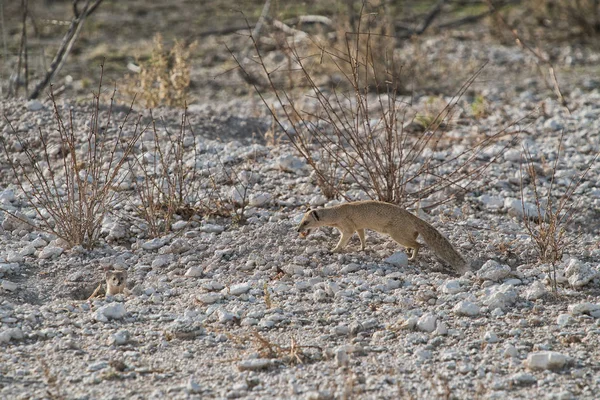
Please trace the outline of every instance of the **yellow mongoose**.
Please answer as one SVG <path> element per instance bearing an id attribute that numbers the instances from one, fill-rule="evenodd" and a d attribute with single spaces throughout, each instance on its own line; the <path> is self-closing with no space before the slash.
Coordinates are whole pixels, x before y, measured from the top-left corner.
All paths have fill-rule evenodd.
<path id="1" fill-rule="evenodd" d="M 107 284 L 106 293 L 108 295 L 114 295 L 119 294 L 124 292 L 126 288 L 126 283 L 127 275 L 126 271 L 118 270 L 106 271 L 106 286 Z"/>
<path id="2" fill-rule="evenodd" d="M 352 235 L 357 232 L 360 239 L 362 251 L 365 249 L 365 229 L 370 229 L 388 235 L 397 242 L 408 249 L 413 250 L 409 260 L 415 259 L 421 245 L 416 240 L 419 234 L 428 246 L 441 258 L 448 263 L 458 272 L 462 274 L 470 269 L 469 265 L 446 238 L 430 224 L 402 208 L 392 204 L 376 201 L 358 201 L 315 210 L 308 211 L 304 216 L 298 227 L 298 231 L 302 237 L 307 236 L 313 229 L 323 226 L 329 226 L 337 228 L 342 235 L 337 245 L 332 251 L 340 252 L 347 244 Z"/>
<path id="3" fill-rule="evenodd" d="M 102 281 L 94 291 L 88 298 L 88 300 L 104 295 L 128 294 L 129 291 L 127 290 L 126 285 L 127 275 L 126 271 L 120 270 L 112 270 L 106 272 L 105 277 L 106 284 L 106 288 L 104 291 Z"/>

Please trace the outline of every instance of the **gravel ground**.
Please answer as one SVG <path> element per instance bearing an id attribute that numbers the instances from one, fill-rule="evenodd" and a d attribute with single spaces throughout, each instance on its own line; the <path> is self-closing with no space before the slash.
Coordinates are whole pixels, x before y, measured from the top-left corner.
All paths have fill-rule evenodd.
<path id="1" fill-rule="evenodd" d="M 474 118 L 470 105 L 473 98 L 464 98 L 450 130 L 456 139 L 498 131 L 518 120 L 516 140 L 464 198 L 420 214 L 443 232 L 474 265 L 474 271 L 458 277 L 443 267 L 426 247 L 413 263 L 391 239 L 370 232 L 367 252 L 359 252 L 356 237 L 343 254 L 331 254 L 338 232 L 325 227 L 303 240 L 294 230 L 307 205 L 331 205 L 320 192 L 309 168 L 286 142 L 266 146 L 260 135 L 271 125 L 258 104 L 246 99 L 193 105 L 188 112 L 203 170 L 227 165 L 237 169 L 249 193 L 246 225 L 234 225 L 229 217 L 205 216 L 177 225 L 178 233 L 154 239 L 116 217 L 104 219 L 101 244 L 92 250 L 68 247 L 51 235 L 15 222 L 4 213 L 0 217 L 0 398 L 14 399 L 270 398 L 330 399 L 367 398 L 510 398 L 593 399 L 600 391 L 600 290 L 599 249 L 600 168 L 595 159 L 600 143 L 600 83 L 585 75 L 570 77 L 566 92 L 571 113 L 545 93 L 539 80 L 531 79 L 509 85 L 485 83 L 486 115 Z M 549 187 L 560 134 L 565 133 L 553 183 L 561 194 L 593 163 L 576 190 L 573 220 L 566 233 L 572 239 L 556 272 L 558 292 L 551 291 L 551 267 L 536 262 L 535 248 L 523 224 L 523 209 L 535 214 L 531 189 L 524 189 L 525 207 L 521 203 L 522 149 L 527 147 L 543 188 Z M 36 135 L 37 126 L 50 133 L 54 122 L 50 103 L 9 101 L 2 108 L 20 135 Z M 35 219 L 35 214 L 14 185 L 6 159 L 2 155 L 0 187 L 1 208 Z M 130 293 L 85 301 L 107 269 L 126 269 Z M 515 48 L 493 47 L 493 68 L 534 63 Z M 170 127 L 178 127 L 181 111 L 161 109 L 154 112 Z M 84 127 L 92 107 L 75 106 L 74 123 Z M 15 154 L 19 154 L 12 130 L 2 120 L 0 130 Z M 432 104 L 429 97 L 415 98 L 414 108 L 421 111 Z M 225 182 L 218 187 L 223 196 L 235 196 L 235 187 Z M 350 185 L 348 195 L 359 199 L 365 195 Z M 450 157 L 452 147 L 439 150 L 439 157 Z M 598 55 L 583 54 L 581 63 Z M 121 216 L 133 209 L 122 205 Z M 510 143 L 507 137 L 494 150 Z M 125 114 L 119 108 L 116 121 Z"/>

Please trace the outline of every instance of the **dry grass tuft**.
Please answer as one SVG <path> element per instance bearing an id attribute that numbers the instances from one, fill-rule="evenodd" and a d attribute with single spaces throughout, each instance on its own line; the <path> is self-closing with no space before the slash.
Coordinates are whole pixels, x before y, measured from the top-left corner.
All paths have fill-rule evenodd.
<path id="1" fill-rule="evenodd" d="M 190 83 L 190 65 L 189 61 L 191 53 L 197 46 L 197 42 L 187 45 L 180 41 L 176 41 L 170 50 L 166 49 L 161 35 L 157 34 L 154 38 L 154 45 L 149 59 L 141 63 L 139 74 L 135 76 L 128 75 L 128 82 L 124 87 L 124 91 L 131 96 L 137 95 L 148 109 L 163 105 L 178 107 L 185 107 Z"/>

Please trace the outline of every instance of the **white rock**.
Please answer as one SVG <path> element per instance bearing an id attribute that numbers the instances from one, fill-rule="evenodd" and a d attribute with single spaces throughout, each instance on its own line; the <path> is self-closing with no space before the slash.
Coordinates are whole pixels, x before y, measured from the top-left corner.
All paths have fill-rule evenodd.
<path id="1" fill-rule="evenodd" d="M 8 253 L 6 257 L 6 261 L 10 263 L 19 263 L 24 261 L 24 258 L 22 254 L 15 252 L 11 252 L 13 251 L 9 252 Z"/>
<path id="2" fill-rule="evenodd" d="M 347 336 L 350 332 L 350 328 L 346 325 L 337 325 L 332 329 L 332 333 L 339 336 Z"/>
<path id="3" fill-rule="evenodd" d="M 430 360 L 433 356 L 433 353 L 429 350 L 421 348 L 417 350 L 416 350 L 414 354 L 420 361 Z"/>
<path id="4" fill-rule="evenodd" d="M 241 371 L 258 371 L 262 370 L 267 369 L 273 365 L 274 365 L 273 361 L 269 359 L 260 358 L 256 359 L 245 360 L 241 361 L 238 365 L 238 369 Z"/>
<path id="5" fill-rule="evenodd" d="M 308 203 L 309 203 L 311 207 L 317 207 L 322 206 L 326 204 L 328 200 L 324 195 L 319 194 L 310 198 Z"/>
<path id="6" fill-rule="evenodd" d="M 477 273 L 477 276 L 482 279 L 494 281 L 498 281 L 502 280 L 508 276 L 511 272 L 510 267 L 506 265 L 502 265 L 497 262 L 493 260 L 488 260 L 481 268 Z"/>
<path id="7" fill-rule="evenodd" d="M 183 229 L 187 227 L 189 223 L 189 221 L 179 220 L 181 221 L 177 221 L 172 224 L 171 227 L 173 231 L 178 231 Z"/>
<path id="8" fill-rule="evenodd" d="M 434 331 L 436 328 L 436 323 L 437 319 L 436 315 L 435 315 L 431 313 L 427 313 L 420 317 L 417 322 L 417 328 L 422 331 L 430 333 Z"/>
<path id="9" fill-rule="evenodd" d="M 509 344 L 504 348 L 503 355 L 505 358 L 512 357 L 518 357 L 518 351 L 515 346 Z"/>
<path id="10" fill-rule="evenodd" d="M 33 246 L 36 248 L 47 246 L 48 244 L 43 238 L 39 237 L 38 237 L 32 241 L 31 244 Z"/>
<path id="11" fill-rule="evenodd" d="M 335 351 L 335 360 L 338 367 L 343 367 L 347 365 L 349 361 L 345 346 L 339 346 Z"/>
<path id="12" fill-rule="evenodd" d="M 117 241 L 117 240 L 125 238 L 127 235 L 127 230 L 126 228 L 123 224 L 116 222 L 110 226 L 108 230 L 108 234 L 106 238 L 109 241 Z"/>
<path id="13" fill-rule="evenodd" d="M 328 297 L 328 295 L 326 291 L 322 289 L 318 289 L 314 291 L 313 296 L 314 301 L 318 302 L 322 302 L 327 301 Z"/>
<path id="14" fill-rule="evenodd" d="M 462 300 L 453 307 L 453 312 L 457 315 L 461 315 L 473 317 L 479 315 L 480 311 L 480 307 L 476 304 L 466 300 Z"/>
<path id="15" fill-rule="evenodd" d="M 240 295 L 246 293 L 250 290 L 252 286 L 249 282 L 243 282 L 245 283 L 241 283 L 230 286 L 229 290 L 229 294 L 234 295 Z"/>
<path id="16" fill-rule="evenodd" d="M 342 268 L 340 271 L 341 274 L 347 274 L 355 272 L 360 270 L 361 268 L 361 266 L 359 264 L 355 263 L 350 263 Z"/>
<path id="17" fill-rule="evenodd" d="M 6 280 L 2 280 L 1 283 L 0 287 L 5 290 L 8 291 L 13 292 L 17 290 L 18 288 L 18 287 L 17 283 L 11 282 Z"/>
<path id="18" fill-rule="evenodd" d="M 557 318 L 557 322 L 558 326 L 563 327 L 570 325 L 572 325 L 575 321 L 573 317 L 569 314 L 560 314 Z"/>
<path id="19" fill-rule="evenodd" d="M 39 259 L 44 259 L 55 258 L 61 255 L 64 251 L 65 250 L 61 247 L 51 246 L 47 246 L 42 249 L 38 256 Z"/>
<path id="20" fill-rule="evenodd" d="M 490 308 L 490 309 L 499 308 L 505 311 L 516 302 L 517 298 L 517 293 L 512 285 L 503 284 L 499 286 L 496 285 L 486 289 L 482 303 Z"/>
<path id="21" fill-rule="evenodd" d="M 529 369 L 536 370 L 559 370 L 563 368 L 572 359 L 568 356 L 557 352 L 551 351 L 541 351 L 543 352 L 529 353 L 525 362 L 525 364 Z"/>
<path id="22" fill-rule="evenodd" d="M 584 314 L 593 316 L 600 319 L 600 304 L 596 304 L 585 302 L 586 303 L 581 303 L 568 306 L 568 310 L 571 315 L 575 316 L 580 315 L 584 315 Z"/>
<path id="23" fill-rule="evenodd" d="M 224 287 L 225 289 L 225 285 L 217 281 L 213 281 L 215 280 L 207 282 L 202 283 L 201 287 L 209 291 L 218 291 L 223 289 Z"/>
<path id="24" fill-rule="evenodd" d="M 191 394 L 197 394 L 201 392 L 202 392 L 202 387 L 191 377 L 190 377 L 187 383 L 186 387 L 186 391 Z"/>
<path id="25" fill-rule="evenodd" d="M 1 202 L 5 204 L 14 202 L 16 198 L 13 190 L 9 189 L 4 189 L 0 194 L 0 202 Z"/>
<path id="26" fill-rule="evenodd" d="M 219 322 L 221 323 L 225 323 L 231 321 L 232 321 L 237 318 L 237 316 L 222 309 L 218 309 L 217 312 L 217 317 Z"/>
<path id="27" fill-rule="evenodd" d="M 541 207 L 539 211 L 536 204 L 526 202 L 524 203 L 520 200 L 512 198 L 504 198 L 504 208 L 508 210 L 509 215 L 520 218 L 524 218 L 524 215 L 531 219 L 540 219 L 540 214 L 545 217 L 545 210 Z"/>
<path id="28" fill-rule="evenodd" d="M 186 277 L 201 277 L 203 274 L 203 268 L 198 266 L 193 266 L 189 268 L 188 269 L 185 274 Z"/>
<path id="29" fill-rule="evenodd" d="M 534 300 L 538 299 L 542 297 L 548 293 L 548 291 L 544 283 L 538 280 L 532 283 L 531 286 L 524 291 L 524 297 L 528 300 Z"/>
<path id="30" fill-rule="evenodd" d="M 211 233 L 220 233 L 224 231 L 226 227 L 219 225 L 214 224 L 210 224 L 206 223 L 208 224 L 204 224 L 198 229 L 202 232 Z"/>
<path id="31" fill-rule="evenodd" d="M 235 204 L 237 205 L 241 205 L 247 202 L 248 200 L 248 195 L 247 188 L 241 185 L 236 185 L 238 186 L 233 186 L 230 191 L 229 199 Z"/>
<path id="32" fill-rule="evenodd" d="M 434 333 L 437 335 L 447 335 L 448 333 L 448 328 L 445 322 L 441 321 L 438 321 L 436 328 Z"/>
<path id="33" fill-rule="evenodd" d="M 249 197 L 249 205 L 255 207 L 263 206 L 264 205 L 268 203 L 272 200 L 272 195 L 269 193 L 257 193 L 255 194 L 251 194 Z"/>
<path id="34" fill-rule="evenodd" d="M 568 264 L 565 270 L 565 275 L 568 279 L 569 284 L 574 288 L 578 288 L 582 287 L 586 285 L 596 277 L 598 276 L 598 272 L 594 269 L 588 264 L 582 264 L 579 260 L 575 259 L 571 259 Z"/>
<path id="35" fill-rule="evenodd" d="M 461 285 L 460 281 L 455 279 L 450 279 L 452 280 L 446 280 L 443 284 L 439 286 L 438 290 L 445 294 L 456 294 L 465 290 Z"/>
<path id="36" fill-rule="evenodd" d="M 155 258 L 152 262 L 151 267 L 154 269 L 159 269 L 169 264 L 170 260 L 169 256 L 161 255 Z"/>
<path id="37" fill-rule="evenodd" d="M 33 99 L 26 102 L 26 108 L 30 111 L 38 111 L 44 108 L 43 104 L 38 100 L 34 99 Z"/>
<path id="38" fill-rule="evenodd" d="M 479 197 L 479 201 L 481 201 L 486 209 L 491 210 L 497 210 L 501 209 L 504 205 L 504 198 L 485 195 L 483 195 Z"/>
<path id="39" fill-rule="evenodd" d="M 506 161 L 516 162 L 520 162 L 522 159 L 522 153 L 520 150 L 516 149 L 509 149 L 504 152 L 503 156 Z"/>
<path id="40" fill-rule="evenodd" d="M 401 327 L 405 329 L 412 330 L 414 330 L 419 320 L 416 316 L 412 316 L 410 317 L 400 321 Z"/>
<path id="41" fill-rule="evenodd" d="M 294 275 L 299 276 L 303 276 L 304 274 L 304 269 L 302 266 L 294 264 L 287 264 L 281 268 L 287 275 L 294 276 Z"/>
<path id="42" fill-rule="evenodd" d="M 275 163 L 276 167 L 283 171 L 290 172 L 296 172 L 301 169 L 305 166 L 305 162 L 302 160 L 291 155 L 285 155 L 278 158 Z"/>
<path id="43" fill-rule="evenodd" d="M 126 314 L 126 309 L 122 303 L 111 303 L 101 307 L 96 311 L 95 316 L 95 320 L 102 322 L 106 322 L 110 319 L 119 319 L 123 318 Z"/>
<path id="44" fill-rule="evenodd" d="M 10 328 L 0 332 L 0 343 L 6 343 L 10 342 L 11 339 L 19 340 L 23 339 L 24 336 L 22 330 L 19 328 Z"/>
<path id="45" fill-rule="evenodd" d="M 31 245 L 27 245 L 20 250 L 19 254 L 24 257 L 26 256 L 30 256 L 36 253 L 36 249 L 33 245 L 29 244 Z"/>
<path id="46" fill-rule="evenodd" d="M 397 268 L 404 268 L 408 266 L 408 259 L 407 255 L 403 252 L 396 252 L 384 260 L 384 262 L 389 264 Z"/>
<path id="47" fill-rule="evenodd" d="M 110 344 L 114 344 L 119 346 L 128 343 L 129 339 L 130 339 L 130 335 L 129 331 L 125 329 L 122 329 L 111 335 L 110 342 Z"/>
<path id="48" fill-rule="evenodd" d="M 496 343 L 499 341 L 498 337 L 496 333 L 492 331 L 486 331 L 483 340 L 489 343 Z"/>
<path id="49" fill-rule="evenodd" d="M 564 126 L 563 125 L 556 116 L 545 121 L 543 126 L 546 130 L 553 131 L 558 131 L 562 130 Z"/>
<path id="50" fill-rule="evenodd" d="M 201 302 L 205 304 L 212 304 L 216 302 L 221 300 L 223 298 L 222 294 L 218 293 L 204 293 L 196 296 L 196 299 Z"/>
<path id="51" fill-rule="evenodd" d="M 109 367 L 109 363 L 106 361 L 97 361 L 99 362 L 95 362 L 88 365 L 87 370 L 91 372 L 99 371 L 103 369 L 105 369 Z"/>
<path id="52" fill-rule="evenodd" d="M 537 382 L 537 378 L 531 374 L 523 372 L 522 372 L 512 375 L 510 379 L 513 383 L 517 385 L 531 385 Z"/>
<path id="53" fill-rule="evenodd" d="M 141 245 L 141 248 L 145 250 L 155 250 L 162 247 L 168 242 L 168 238 L 155 238 L 148 241 L 147 241 Z"/>

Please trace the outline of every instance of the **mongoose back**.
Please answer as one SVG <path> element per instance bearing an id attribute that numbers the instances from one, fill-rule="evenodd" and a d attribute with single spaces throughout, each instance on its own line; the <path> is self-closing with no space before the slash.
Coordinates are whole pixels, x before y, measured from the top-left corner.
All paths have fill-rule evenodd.
<path id="1" fill-rule="evenodd" d="M 449 264 L 458 272 L 462 274 L 470 269 L 469 264 L 440 232 L 430 224 L 413 214 L 398 206 L 388 203 L 376 201 L 359 201 L 308 211 L 304 216 L 298 227 L 298 231 L 302 237 L 308 236 L 312 230 L 322 226 L 329 226 L 337 228 L 341 234 L 338 244 L 332 251 L 339 252 L 346 246 L 353 234 L 357 232 L 360 239 L 362 251 L 365 249 L 365 229 L 373 230 L 388 235 L 398 243 L 411 250 L 410 260 L 415 259 L 421 245 L 415 240 L 420 235 L 428 246 L 441 258 Z"/>

